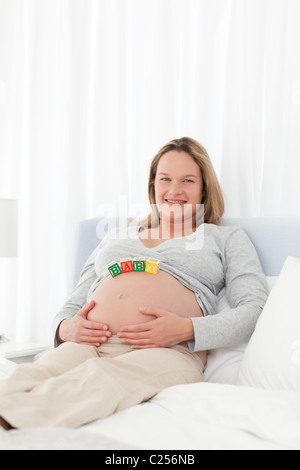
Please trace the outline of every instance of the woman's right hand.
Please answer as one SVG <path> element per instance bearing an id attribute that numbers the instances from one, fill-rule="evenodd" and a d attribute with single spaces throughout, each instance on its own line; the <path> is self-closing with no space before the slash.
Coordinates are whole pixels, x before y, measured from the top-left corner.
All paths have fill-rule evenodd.
<path id="1" fill-rule="evenodd" d="M 99 347 L 101 343 L 106 342 L 107 340 L 112 334 L 109 330 L 108 325 L 89 320 L 87 319 L 88 313 L 95 307 L 95 301 L 91 301 L 89 304 L 85 304 L 73 318 L 63 320 L 58 329 L 57 335 L 60 342 L 73 342 L 86 345 Z"/>

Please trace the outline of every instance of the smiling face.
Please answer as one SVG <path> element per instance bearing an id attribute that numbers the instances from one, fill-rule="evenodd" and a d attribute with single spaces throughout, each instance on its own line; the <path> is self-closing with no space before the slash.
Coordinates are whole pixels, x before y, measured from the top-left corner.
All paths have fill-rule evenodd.
<path id="1" fill-rule="evenodd" d="M 201 202 L 204 195 L 202 175 L 199 166 L 189 154 L 173 150 L 166 153 L 160 158 L 157 168 L 155 180 L 155 195 L 156 201 L 160 214 L 160 220 L 169 222 L 180 223 L 195 219 L 198 206 Z"/>

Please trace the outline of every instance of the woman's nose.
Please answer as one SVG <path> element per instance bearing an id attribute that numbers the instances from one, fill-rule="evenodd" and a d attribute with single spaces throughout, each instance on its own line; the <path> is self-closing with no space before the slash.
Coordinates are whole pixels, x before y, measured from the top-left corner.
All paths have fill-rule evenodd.
<path id="1" fill-rule="evenodd" d="M 169 188 L 169 193 L 173 195 L 180 194 L 182 194 L 183 190 L 182 189 L 181 183 L 179 182 L 173 182 L 171 188 Z"/>

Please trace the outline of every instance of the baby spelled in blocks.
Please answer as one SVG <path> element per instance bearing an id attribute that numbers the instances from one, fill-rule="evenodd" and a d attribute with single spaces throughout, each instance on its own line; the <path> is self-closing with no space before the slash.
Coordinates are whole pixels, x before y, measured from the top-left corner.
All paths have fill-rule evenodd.
<path id="1" fill-rule="evenodd" d="M 136 272 L 146 272 L 152 274 L 157 274 L 159 267 L 160 260 L 154 258 L 150 258 L 147 260 L 143 257 L 136 257 L 132 260 L 131 258 L 125 258 L 121 259 L 119 264 L 116 260 L 112 262 L 106 266 L 110 273 L 113 278 L 123 273 Z"/>

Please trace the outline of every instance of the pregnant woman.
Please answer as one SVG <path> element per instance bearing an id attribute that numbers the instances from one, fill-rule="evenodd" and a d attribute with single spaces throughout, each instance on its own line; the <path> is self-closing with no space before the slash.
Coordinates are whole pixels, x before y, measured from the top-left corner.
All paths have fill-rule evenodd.
<path id="1" fill-rule="evenodd" d="M 151 163 L 148 192 L 152 211 L 146 221 L 109 232 L 88 260 L 75 290 L 55 319 L 55 342 L 57 347 L 32 364 L 19 365 L 8 380 L 0 382 L 0 423 L 5 429 L 46 426 L 78 427 L 149 399 L 168 386 L 202 381 L 208 350 L 237 344 L 250 339 L 267 297 L 266 281 L 254 248 L 244 231 L 239 228 L 219 225 L 224 209 L 223 196 L 209 157 L 202 145 L 189 137 L 168 142 L 158 153 Z M 216 316 L 218 294 L 225 285 L 231 308 Z"/>

